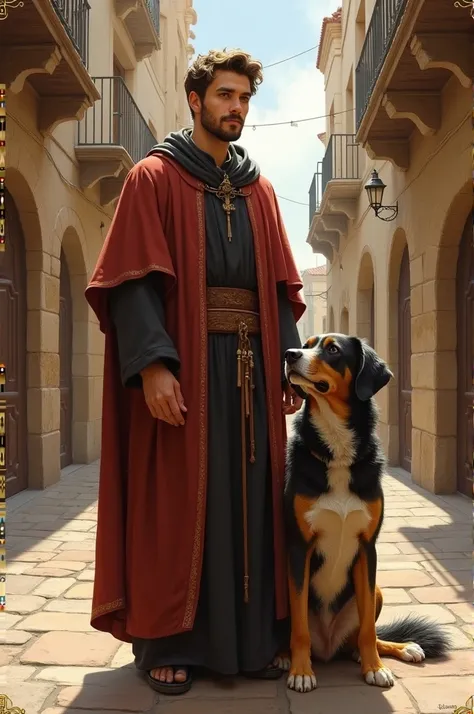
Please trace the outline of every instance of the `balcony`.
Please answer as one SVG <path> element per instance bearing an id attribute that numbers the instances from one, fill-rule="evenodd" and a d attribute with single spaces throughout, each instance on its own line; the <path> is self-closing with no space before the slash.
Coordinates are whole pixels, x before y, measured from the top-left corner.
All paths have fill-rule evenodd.
<path id="1" fill-rule="evenodd" d="M 140 61 L 148 57 L 156 50 L 160 49 L 161 45 L 160 36 L 160 0 L 115 0 L 115 9 L 117 17 L 123 22 L 129 34 L 134 45 L 135 53 L 137 60 Z"/>
<path id="2" fill-rule="evenodd" d="M 142 159 L 157 142 L 121 77 L 95 77 L 94 81 L 100 93 L 101 98 L 87 113 L 83 120 L 79 122 L 77 141 L 75 151 L 80 167 L 80 184 L 83 189 L 90 189 L 98 185 L 101 206 L 110 206 L 119 197 L 126 175 L 133 165 Z"/>
<path id="3" fill-rule="evenodd" d="M 324 158 L 319 164 L 310 189 L 310 230 L 308 240 L 313 246 L 313 241 L 330 243 L 336 253 L 339 248 L 339 240 L 347 235 L 350 220 L 356 217 L 357 203 L 361 189 L 361 165 L 360 146 L 356 143 L 354 134 L 332 134 L 329 140 Z"/>
<path id="4" fill-rule="evenodd" d="M 31 0 L 16 8 L 10 8 L 7 17 L 0 22 L 0 62 L 2 78 L 11 93 L 19 93 L 24 89 L 26 81 L 33 88 L 38 98 L 38 129 L 43 132 L 50 132 L 62 122 L 81 118 L 87 109 L 99 98 L 99 94 L 87 70 L 89 33 L 89 4 L 87 0 Z"/>
<path id="5" fill-rule="evenodd" d="M 388 159 L 401 170 L 407 170 L 410 164 L 409 142 L 412 134 L 416 129 L 424 136 L 434 135 L 440 127 L 442 112 L 441 92 L 448 81 L 453 75 L 468 90 L 472 84 L 472 18 L 468 9 L 451 0 L 376 0 L 372 16 L 355 74 L 356 86 L 356 117 L 357 141 L 365 148 L 372 159 Z"/>

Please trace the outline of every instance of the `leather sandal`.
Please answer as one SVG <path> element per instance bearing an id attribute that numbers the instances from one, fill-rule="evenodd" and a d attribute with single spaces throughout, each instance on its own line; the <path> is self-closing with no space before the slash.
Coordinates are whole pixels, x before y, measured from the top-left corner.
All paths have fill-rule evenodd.
<path id="1" fill-rule="evenodd" d="M 159 693 L 166 695 L 178 695 L 186 693 L 191 689 L 193 681 L 192 672 L 188 666 L 168 666 L 161 669 L 172 669 L 174 674 L 180 670 L 187 672 L 187 679 L 183 682 L 168 682 L 159 680 L 151 675 L 151 671 L 147 672 L 147 681 L 151 688 Z"/>

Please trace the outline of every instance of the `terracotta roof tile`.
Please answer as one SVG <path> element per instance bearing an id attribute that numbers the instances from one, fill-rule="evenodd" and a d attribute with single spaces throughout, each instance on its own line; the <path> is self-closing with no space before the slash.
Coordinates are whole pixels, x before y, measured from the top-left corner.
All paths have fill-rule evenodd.
<path id="1" fill-rule="evenodd" d="M 319 66 L 324 37 L 325 30 L 328 23 L 342 23 L 342 5 L 330 16 L 324 17 L 321 28 L 320 38 L 318 47 L 318 51 L 316 63 L 316 66 L 319 70 Z"/>

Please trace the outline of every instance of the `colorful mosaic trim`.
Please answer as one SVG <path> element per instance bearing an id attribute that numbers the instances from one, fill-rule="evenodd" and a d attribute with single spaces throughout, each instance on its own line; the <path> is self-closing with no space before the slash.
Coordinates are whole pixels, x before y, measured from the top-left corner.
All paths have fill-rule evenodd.
<path id="1" fill-rule="evenodd" d="M 6 160 L 5 156 L 6 152 L 6 85 L 0 83 L 0 253 L 5 251 L 6 232 L 5 217 L 5 166 Z"/>
<path id="2" fill-rule="evenodd" d="M 0 364 L 0 610 L 4 610 L 6 603 L 6 530 L 5 522 L 6 520 L 6 420 L 6 409 L 7 403 L 3 396 L 6 390 L 6 369 L 4 364 Z"/>

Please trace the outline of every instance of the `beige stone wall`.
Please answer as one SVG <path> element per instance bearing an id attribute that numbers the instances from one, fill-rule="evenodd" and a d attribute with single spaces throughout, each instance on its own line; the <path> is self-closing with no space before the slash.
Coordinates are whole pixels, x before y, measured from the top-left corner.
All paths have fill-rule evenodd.
<path id="1" fill-rule="evenodd" d="M 472 93 L 453 76 L 447 83 L 442 95 L 442 125 L 433 136 L 423 136 L 416 130 L 410 144 L 410 168 L 403 172 L 387 161 L 372 161 L 362 149 L 363 165 L 361 187 L 355 219 L 350 222 L 347 238 L 340 240 L 339 253 L 329 266 L 328 279 L 329 296 L 328 312 L 330 328 L 369 338 L 371 323 L 370 301 L 373 284 L 375 289 L 374 318 L 375 348 L 388 361 L 396 379 L 376 397 L 380 410 L 380 433 L 390 462 L 397 465 L 399 456 L 398 371 L 398 281 L 403 249 L 408 246 L 410 265 L 411 305 L 412 455 L 412 477 L 418 483 L 435 492 L 456 491 L 456 331 L 455 290 L 458 249 L 464 225 L 472 206 L 471 152 L 471 115 Z M 356 18 L 360 2 L 343 2 L 342 50 L 334 43 L 331 51 L 334 56 L 326 65 L 326 108 L 338 102 L 341 110 L 347 109 L 347 78 L 358 59 L 356 52 Z M 369 205 L 363 187 L 374 167 L 386 185 L 383 204 L 395 204 L 398 200 L 399 212 L 394 222 L 384 222 L 376 218 Z M 326 142 L 331 134 L 331 119 L 327 118 Z"/>
<path id="2" fill-rule="evenodd" d="M 60 475 L 60 370 L 59 347 L 60 260 L 63 249 L 70 274 L 73 317 L 73 423 L 72 446 L 74 463 L 88 463 L 98 458 L 100 453 L 104 340 L 97 322 L 83 297 L 114 212 L 100 207 L 97 187 L 84 191 L 80 188 L 78 164 L 74 152 L 77 129 L 77 121 L 61 123 L 52 134 L 44 136 L 37 130 L 37 99 L 27 82 L 19 94 L 10 93 L 7 97 L 8 124 L 6 185 L 17 207 L 25 239 L 27 283 L 27 373 L 28 487 L 43 488 L 57 481 Z M 176 27 L 186 39 L 189 26 L 183 21 L 188 0 L 163 0 L 162 4 L 163 20 L 169 34 L 165 41 L 170 56 L 164 64 L 161 50 L 130 69 L 127 83 L 145 120 L 153 122 L 160 139 L 168 132 L 186 123 L 188 118 L 181 80 L 189 57 L 186 43 L 180 45 Z M 113 0 L 91 0 L 92 7 L 90 29 L 91 52 L 89 66 L 90 76 L 111 76 L 113 72 L 113 50 L 121 52 L 130 42 L 113 13 Z M 177 51 L 180 83 L 175 86 L 175 55 Z M 172 67 L 172 86 L 168 85 L 166 66 Z"/>
<path id="3" fill-rule="evenodd" d="M 304 299 L 307 306 L 307 310 L 297 325 L 300 338 L 303 344 L 309 337 L 327 332 L 327 307 L 326 288 L 327 284 L 326 275 L 317 275 L 311 274 L 311 269 L 302 271 Z"/>

